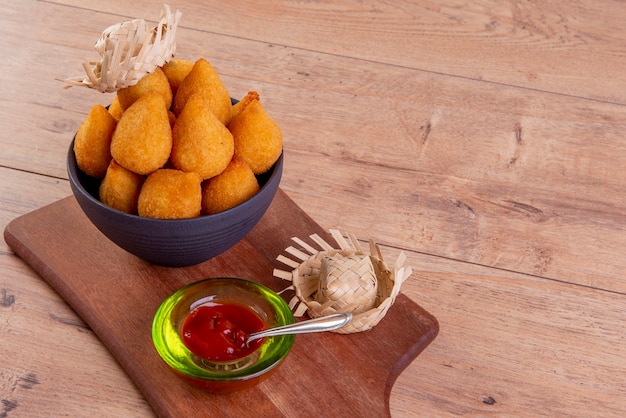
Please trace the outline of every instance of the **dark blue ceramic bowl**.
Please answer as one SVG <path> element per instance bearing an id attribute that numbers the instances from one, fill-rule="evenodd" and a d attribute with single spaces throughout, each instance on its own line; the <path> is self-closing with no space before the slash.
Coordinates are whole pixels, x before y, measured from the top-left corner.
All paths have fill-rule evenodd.
<path id="1" fill-rule="evenodd" d="M 171 267 L 181 267 L 195 265 L 208 260 L 228 250 L 246 236 L 249 231 L 257 224 L 270 205 L 278 189 L 283 169 L 283 154 L 269 171 L 258 178 L 261 187 L 257 194 L 242 204 L 220 213 L 182 220 L 165 220 L 153 219 L 127 214 L 109 207 L 100 202 L 98 197 L 100 181 L 83 173 L 77 166 L 72 140 L 67 157 L 67 168 L 72 192 L 87 217 L 102 233 L 121 248 L 153 264 Z"/>

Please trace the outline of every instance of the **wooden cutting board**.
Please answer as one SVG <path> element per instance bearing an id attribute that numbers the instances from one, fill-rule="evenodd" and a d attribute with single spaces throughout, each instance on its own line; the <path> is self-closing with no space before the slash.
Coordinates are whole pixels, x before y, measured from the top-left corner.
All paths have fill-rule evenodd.
<path id="1" fill-rule="evenodd" d="M 87 219 L 72 196 L 17 218 L 8 225 L 4 232 L 6 243 L 54 288 L 94 331 L 137 385 L 157 414 L 163 417 L 197 416 L 200 411 L 206 411 L 207 415 L 228 417 L 263 416 L 347 416 L 374 417 L 389 416 L 389 396 L 395 379 L 437 335 L 439 327 L 435 318 L 401 293 L 384 319 L 370 331 L 346 335 L 327 333 L 298 336 L 290 354 L 281 367 L 269 378 L 254 388 L 225 395 L 206 393 L 179 379 L 162 361 L 153 347 L 151 337 L 151 321 L 160 303 L 171 293 L 183 285 L 209 277 L 239 277 L 257 281 L 277 291 L 285 288 L 290 283 L 273 277 L 273 268 L 286 268 L 275 258 L 291 245 L 293 236 L 305 239 L 314 232 L 331 242 L 335 242 L 280 189 L 266 215 L 244 240 L 222 255 L 199 265 L 185 268 L 167 268 L 149 264 L 122 250 L 101 234 Z"/>

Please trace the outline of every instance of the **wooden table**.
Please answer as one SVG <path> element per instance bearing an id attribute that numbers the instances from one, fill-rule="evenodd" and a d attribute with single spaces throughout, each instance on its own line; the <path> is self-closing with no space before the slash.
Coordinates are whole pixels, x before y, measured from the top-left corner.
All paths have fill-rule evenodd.
<path id="1" fill-rule="evenodd" d="M 414 272 L 403 287 L 403 293 L 439 319 L 440 335 L 398 378 L 389 404 L 393 417 L 474 415 L 539 416 L 623 416 L 626 412 L 626 256 L 626 36 L 623 27 L 626 5 L 617 1 L 543 2 L 429 1 L 363 2 L 235 2 L 182 0 L 171 6 L 184 12 L 178 35 L 178 57 L 193 59 L 205 56 L 218 69 L 234 98 L 256 89 L 284 132 L 286 162 L 281 189 L 321 226 L 351 232 L 361 239 L 375 238 L 392 257 L 403 249 Z M 61 79 L 82 74 L 81 62 L 97 57 L 92 45 L 105 27 L 128 18 L 158 19 L 160 3 L 62 0 L 55 2 L 1 0 L 0 83 L 0 221 L 4 229 L 13 219 L 70 195 L 65 168 L 65 152 L 75 131 L 93 103 L 109 103 L 112 96 L 81 88 L 64 89 Z M 153 416 L 152 409 L 106 348 L 63 299 L 4 243 L 0 247 L 0 416 Z"/>

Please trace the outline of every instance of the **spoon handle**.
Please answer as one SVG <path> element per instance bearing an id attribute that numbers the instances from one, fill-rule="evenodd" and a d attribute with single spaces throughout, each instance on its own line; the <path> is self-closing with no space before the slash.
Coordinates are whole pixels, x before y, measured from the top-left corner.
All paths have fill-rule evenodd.
<path id="1" fill-rule="evenodd" d="M 247 343 L 260 338 L 268 337 L 287 334 L 300 334 L 334 330 L 340 328 L 350 322 L 352 318 L 352 313 L 346 312 L 348 313 L 340 313 L 317 318 L 296 323 L 282 326 L 250 334 L 247 340 Z"/>

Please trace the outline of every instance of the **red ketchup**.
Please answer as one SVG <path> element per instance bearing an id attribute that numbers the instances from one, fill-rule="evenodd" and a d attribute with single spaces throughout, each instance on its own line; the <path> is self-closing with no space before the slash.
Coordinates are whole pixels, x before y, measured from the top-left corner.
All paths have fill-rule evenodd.
<path id="1" fill-rule="evenodd" d="M 257 349 L 262 343 L 264 339 L 254 340 L 249 345 L 245 343 L 249 334 L 266 329 L 260 317 L 246 307 L 234 303 L 222 302 L 218 304 L 202 305 L 192 310 L 184 321 L 182 328 L 182 338 L 184 343 L 190 351 L 199 356 L 214 361 L 230 361 L 245 357 Z"/>

